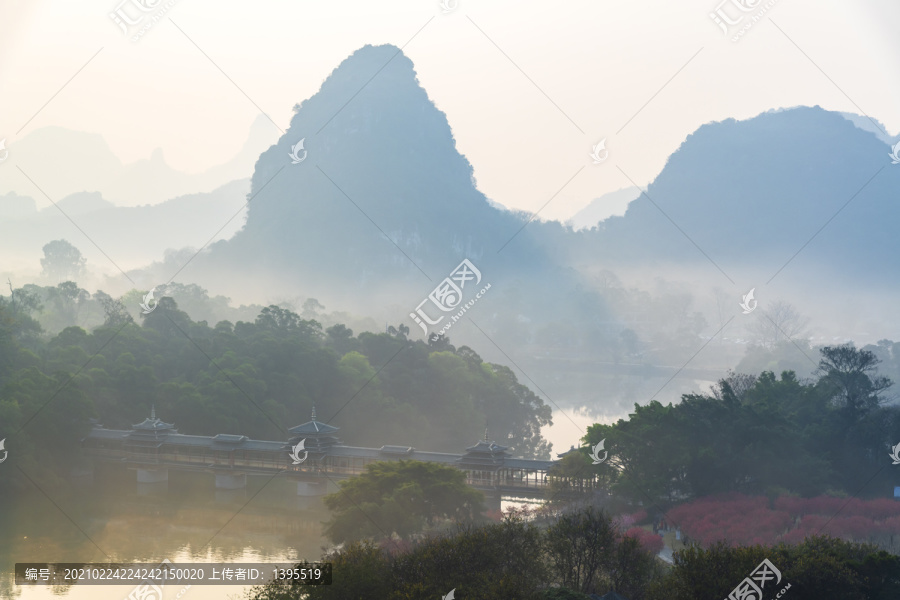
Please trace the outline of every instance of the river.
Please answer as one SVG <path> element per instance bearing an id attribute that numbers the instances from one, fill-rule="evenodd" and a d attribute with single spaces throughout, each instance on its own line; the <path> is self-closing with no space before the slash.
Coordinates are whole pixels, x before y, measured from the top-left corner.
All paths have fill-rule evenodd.
<path id="1" fill-rule="evenodd" d="M 213 475 L 170 471 L 169 481 L 157 484 L 136 484 L 135 472 L 120 468 L 100 468 L 90 480 L 77 481 L 73 490 L 61 496 L 33 491 L 22 494 L 12 506 L 4 506 L 0 514 L 0 574 L 0 597 L 27 600 L 47 600 L 61 597 L 73 600 L 124 600 L 135 585 L 77 585 L 55 590 L 46 586 L 15 586 L 12 574 L 15 562 L 87 562 L 156 563 L 166 558 L 175 563 L 261 562 L 284 563 L 319 559 L 328 542 L 321 534 L 321 523 L 329 517 L 320 500 L 298 499 L 295 486 L 283 478 L 249 477 L 247 490 L 215 491 Z M 228 585 L 195 585 L 186 590 L 170 585 L 165 589 L 164 600 L 206 600 L 244 597 L 250 586 Z"/>
<path id="2" fill-rule="evenodd" d="M 295 484 L 283 478 L 249 477 L 246 490 L 216 491 L 212 474 L 169 471 L 169 481 L 158 484 L 137 484 L 134 470 L 109 465 L 98 467 L 93 475 L 69 485 L 65 494 L 32 490 L 23 493 L 10 505 L 0 505 L 0 596 L 20 600 L 126 600 L 134 585 L 78 585 L 59 590 L 44 586 L 16 586 L 12 576 L 15 562 L 91 562 L 156 563 L 166 558 L 175 563 L 265 562 L 289 564 L 303 560 L 318 561 L 329 543 L 322 535 L 322 525 L 330 516 L 319 499 L 297 498 Z M 635 378 L 626 378 L 590 395 L 568 394 L 548 381 L 543 387 L 553 411 L 553 425 L 543 428 L 542 435 L 553 444 L 553 457 L 576 445 L 592 423 L 611 423 L 626 416 L 636 402 L 644 404 L 666 381 L 657 377 L 635 382 Z M 167 586 L 162 600 L 212 600 L 245 598 L 250 586 L 195 585 L 186 590 L 179 586 Z M 711 381 L 672 382 L 658 399 L 666 403 L 686 391 L 706 391 Z M 604 409 L 586 409 L 589 402 Z M 504 508 L 522 503 L 503 502 Z M 555 405 L 563 397 L 570 403 Z"/>

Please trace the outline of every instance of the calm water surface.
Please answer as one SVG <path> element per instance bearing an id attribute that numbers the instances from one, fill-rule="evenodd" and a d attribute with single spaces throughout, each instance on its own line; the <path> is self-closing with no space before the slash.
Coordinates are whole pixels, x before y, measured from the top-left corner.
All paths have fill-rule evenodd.
<path id="1" fill-rule="evenodd" d="M 0 589 L 0 597 L 27 600 L 72 599 L 123 600 L 135 585 L 72 586 L 64 589 L 41 586 L 16 586 L 12 576 L 15 562 L 159 562 L 166 558 L 173 562 L 268 562 L 289 564 L 299 560 L 318 560 L 328 542 L 321 535 L 322 524 L 329 516 L 319 500 L 299 499 L 294 484 L 282 478 L 249 477 L 247 490 L 215 491 L 213 475 L 170 471 L 168 483 L 137 485 L 135 472 L 117 467 L 100 469 L 90 481 L 79 481 L 74 490 L 59 494 L 49 493 L 50 499 L 39 492 L 26 493 L 0 511 Z M 189 589 L 166 585 L 164 599 L 196 600 L 243 598 L 249 586 L 193 586 Z"/>
<path id="2" fill-rule="evenodd" d="M 302 560 L 317 561 L 329 543 L 320 533 L 329 515 L 319 499 L 297 498 L 295 484 L 285 478 L 249 477 L 246 490 L 215 490 L 213 474 L 170 471 L 168 483 L 137 485 L 135 471 L 119 466 L 99 466 L 91 479 L 80 480 L 67 493 L 48 491 L 49 498 L 32 488 L 8 506 L 0 504 L 0 598 L 27 600 L 124 600 L 134 585 L 74 586 L 61 590 L 43 586 L 15 586 L 12 575 L 15 562 L 86 562 L 157 563 L 166 558 L 173 562 L 267 562 L 289 564 Z M 614 378 L 586 392 L 566 378 L 542 383 L 544 389 L 562 408 L 553 405 L 553 426 L 543 428 L 542 435 L 553 444 L 553 456 L 577 445 L 591 423 L 611 423 L 633 411 L 633 402 L 644 404 L 664 386 L 666 390 L 656 397 L 665 404 L 688 391 L 706 391 L 712 381 Z M 166 586 L 164 600 L 203 600 L 244 598 L 250 586 L 194 586 L 184 591 L 181 586 Z M 504 509 L 519 503 L 503 502 Z"/>

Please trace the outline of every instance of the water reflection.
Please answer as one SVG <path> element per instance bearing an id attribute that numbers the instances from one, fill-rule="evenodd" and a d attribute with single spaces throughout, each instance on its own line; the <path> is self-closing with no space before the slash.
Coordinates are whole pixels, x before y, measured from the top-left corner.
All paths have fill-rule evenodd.
<path id="1" fill-rule="evenodd" d="M 329 542 L 321 536 L 322 524 L 330 516 L 318 497 L 297 497 L 297 484 L 288 479 L 248 476 L 246 489 L 216 489 L 214 475 L 169 471 L 169 481 L 137 484 L 135 471 L 119 466 L 99 464 L 91 476 L 79 478 L 65 493 L 50 493 L 53 502 L 32 488 L 0 509 L 0 598 L 39 600 L 62 598 L 69 600 L 123 600 L 134 586 L 75 586 L 60 591 L 41 586 L 15 586 L 12 575 L 15 562 L 153 562 L 168 558 L 174 562 L 233 562 L 318 560 Z M 684 378 L 614 376 L 591 379 L 591 386 L 573 376 L 557 374 L 540 379 L 542 390 L 562 408 L 553 410 L 554 426 L 542 428 L 542 435 L 553 443 L 554 456 L 579 442 L 589 424 L 614 422 L 632 412 L 634 401 L 645 405 L 654 394 L 661 403 L 677 402 L 683 392 L 706 391 L 713 381 Z M 246 588 L 239 586 L 192 586 L 179 600 L 219 600 L 225 598 L 243 598 Z M 166 589 L 164 599 L 174 600 L 182 589 Z M 503 501 L 503 507 L 530 504 Z"/>
<path id="2" fill-rule="evenodd" d="M 15 586 L 13 578 L 14 562 L 157 562 L 167 557 L 174 562 L 287 562 L 319 559 L 327 542 L 321 535 L 322 524 L 329 516 L 319 498 L 297 498 L 296 484 L 284 478 L 248 477 L 247 489 L 215 490 L 214 475 L 170 471 L 168 482 L 137 484 L 135 472 L 119 466 L 100 465 L 92 478 L 81 478 L 64 493 L 51 494 L 52 501 L 32 488 L 0 511 L 0 538 L 6 542 L 0 549 L 0 597 L 25 600 L 70 599 L 122 600 L 134 586 L 71 586 L 64 589 L 41 586 Z M 243 598 L 245 586 L 193 586 L 180 597 L 188 600 Z M 165 599 L 173 598 L 181 592 L 181 588 L 165 590 Z"/>

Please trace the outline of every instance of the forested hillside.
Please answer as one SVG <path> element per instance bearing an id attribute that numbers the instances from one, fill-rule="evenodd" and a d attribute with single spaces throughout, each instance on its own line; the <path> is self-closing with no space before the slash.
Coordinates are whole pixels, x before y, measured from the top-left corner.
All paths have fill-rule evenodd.
<path id="1" fill-rule="evenodd" d="M 540 436 L 540 427 L 550 421 L 550 409 L 506 367 L 483 362 L 473 348 L 452 346 L 448 340 L 410 341 L 405 326 L 387 328 L 389 333 L 357 335 L 340 323 L 327 328 L 278 306 L 263 307 L 253 321 L 207 323 L 193 320 L 169 297 L 161 298 L 157 307 L 137 324 L 119 301 L 101 295 L 105 322 L 89 331 L 73 325 L 52 336 L 41 335 L 41 327 L 34 317 L 41 306 L 38 298 L 19 288 L 10 298 L 0 298 L 0 439 L 5 439 L 10 458 L 50 481 L 79 465 L 79 442 L 96 418 L 109 428 L 127 428 L 145 418 L 154 404 L 158 415 L 184 433 L 210 435 L 233 432 L 257 439 L 288 439 L 287 429 L 308 420 L 314 405 L 320 420 L 340 427 L 339 437 L 351 445 L 379 447 L 386 444 L 410 445 L 422 450 L 460 452 L 483 436 L 487 426 L 493 438 L 521 456 L 549 458 L 550 447 Z M 16 476 L 3 479 L 2 486 L 17 486 Z"/>

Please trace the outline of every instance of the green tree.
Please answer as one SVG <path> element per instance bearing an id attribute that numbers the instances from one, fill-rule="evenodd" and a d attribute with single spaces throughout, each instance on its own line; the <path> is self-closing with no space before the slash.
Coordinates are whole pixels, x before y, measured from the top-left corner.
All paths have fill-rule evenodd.
<path id="1" fill-rule="evenodd" d="M 295 313 L 275 305 L 271 305 L 262 309 L 255 323 L 259 328 L 281 336 L 295 335 L 305 339 L 322 339 L 321 324 L 313 320 L 305 320 Z"/>
<path id="2" fill-rule="evenodd" d="M 607 570 L 607 574 L 604 579 L 612 590 L 631 600 L 645 600 L 647 586 L 663 573 L 657 557 L 643 549 L 639 541 L 635 537 L 625 536 L 619 538 L 613 559 Z"/>
<path id="3" fill-rule="evenodd" d="M 301 309 L 301 318 L 308 320 L 316 320 L 320 319 L 326 307 L 320 303 L 316 298 L 309 298 L 303 302 Z"/>
<path id="4" fill-rule="evenodd" d="M 360 349 L 359 341 L 354 338 L 352 330 L 342 324 L 336 324 L 326 329 L 325 331 L 329 345 L 340 355 Z"/>
<path id="5" fill-rule="evenodd" d="M 589 456 L 589 448 L 580 448 L 576 450 L 573 447 L 574 451 L 570 451 L 552 466 L 548 474 L 550 483 L 550 499 L 558 499 L 562 502 L 569 497 L 569 493 L 574 492 L 581 493 L 592 490 L 597 481 L 601 487 L 607 488 L 615 479 L 617 471 L 606 464 L 594 465 Z"/>
<path id="6" fill-rule="evenodd" d="M 880 394 L 894 383 L 888 378 L 876 375 L 877 367 L 881 362 L 873 352 L 866 350 L 858 350 L 851 343 L 839 346 L 822 348 L 818 371 L 822 376 L 822 382 L 832 387 L 835 391 L 835 402 L 847 415 L 849 419 L 858 419 L 875 409 L 884 401 Z"/>
<path id="7" fill-rule="evenodd" d="M 68 280 L 76 281 L 84 275 L 86 260 L 78 249 L 66 240 L 62 239 L 52 241 L 42 247 L 44 256 L 40 261 L 44 276 L 59 283 Z"/>
<path id="8" fill-rule="evenodd" d="M 82 326 L 84 325 L 81 315 L 91 296 L 89 292 L 81 288 L 73 281 L 64 281 L 55 287 L 47 288 L 47 294 L 48 306 L 52 309 L 50 314 L 44 314 L 46 328 L 51 331 L 57 331 L 73 325 Z"/>
<path id="9" fill-rule="evenodd" d="M 323 560 L 332 563 L 332 585 L 317 587 L 277 583 L 271 583 L 253 588 L 247 596 L 252 600 L 336 600 L 374 598 L 390 600 L 393 587 L 393 574 L 390 556 L 380 548 L 369 542 L 351 542 L 342 549 L 323 556 Z"/>
<path id="10" fill-rule="evenodd" d="M 613 564 L 616 551 L 616 533 L 609 515 L 603 511 L 592 506 L 580 510 L 559 515 L 555 522 L 548 527 L 546 533 L 546 548 L 554 581 L 564 587 L 585 593 L 595 592 L 604 572 Z"/>
<path id="11" fill-rule="evenodd" d="M 724 598 L 767 557 L 781 573 L 782 578 L 778 585 L 764 588 L 767 597 L 771 597 L 787 585 L 791 586 L 787 596 L 796 600 L 819 600 L 823 598 L 839 598 L 843 600 L 887 600 L 900 595 L 900 558 L 866 544 L 857 544 L 817 535 L 796 546 L 780 545 L 771 549 L 760 546 L 744 547 L 733 547 L 720 543 L 708 549 L 691 548 L 674 553 L 674 565 L 666 574 L 649 585 L 647 600 L 693 600 L 697 598 Z"/>
<path id="12" fill-rule="evenodd" d="M 94 298 L 102 307 L 104 314 L 104 320 L 103 324 L 108 327 L 116 327 L 126 323 L 134 323 L 133 319 L 121 300 L 113 298 L 101 290 L 94 293 Z"/>
<path id="13" fill-rule="evenodd" d="M 475 519 L 483 511 L 483 494 L 466 485 L 464 473 L 456 468 L 439 464 L 414 461 L 378 462 L 368 465 L 364 474 L 340 482 L 340 491 L 324 497 L 325 504 L 334 513 L 325 530 L 326 535 L 336 543 L 365 538 L 384 538 L 396 534 L 402 538 L 407 538 L 442 519 L 464 521 Z"/>
<path id="14" fill-rule="evenodd" d="M 440 598 L 454 588 L 459 598 L 482 598 L 488 600 L 506 600 L 512 598 L 527 600 L 538 600 L 540 589 L 546 586 L 548 575 L 547 567 L 543 560 L 542 535 L 537 527 L 518 518 L 510 517 L 500 523 L 481 526 L 461 525 L 455 534 L 429 538 L 414 546 L 411 552 L 399 555 L 393 564 L 396 578 L 394 599 Z"/>

